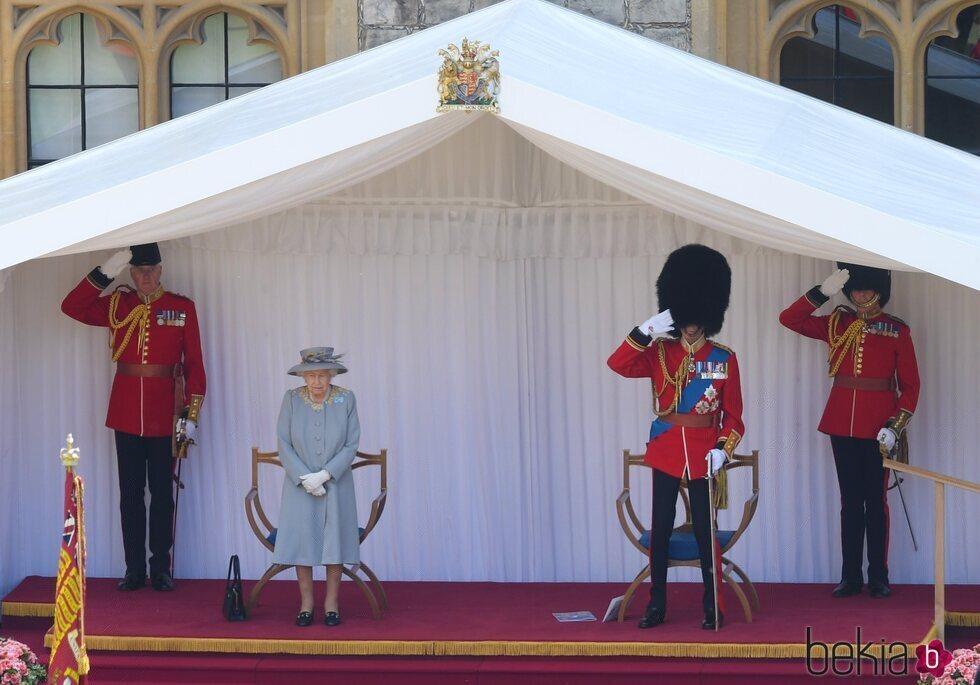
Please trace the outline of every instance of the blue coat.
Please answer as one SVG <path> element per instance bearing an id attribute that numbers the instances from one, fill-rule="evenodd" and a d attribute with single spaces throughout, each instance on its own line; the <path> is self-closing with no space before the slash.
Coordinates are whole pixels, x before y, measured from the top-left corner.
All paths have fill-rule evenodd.
<path id="1" fill-rule="evenodd" d="M 285 469 L 278 529 L 273 559 L 276 563 L 309 566 L 332 564 L 354 564 L 359 562 L 359 538 L 356 502 L 351 467 L 358 447 L 360 430 L 354 393 L 338 386 L 332 386 L 323 404 L 312 404 L 306 386 L 285 392 L 278 420 L 278 447 L 280 459 Z M 318 497 L 307 493 L 301 484 L 300 476 L 325 469 L 332 477 L 325 485 L 326 495 Z"/>

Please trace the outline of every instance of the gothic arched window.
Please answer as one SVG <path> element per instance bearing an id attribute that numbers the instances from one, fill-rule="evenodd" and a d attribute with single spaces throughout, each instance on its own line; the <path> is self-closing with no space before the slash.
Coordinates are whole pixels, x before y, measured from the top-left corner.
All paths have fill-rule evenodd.
<path id="1" fill-rule="evenodd" d="M 956 24 L 958 32 L 956 37 L 941 37 L 932 41 L 927 48 L 925 64 L 925 136 L 980 156 L 980 5 L 975 5 L 962 10 L 957 17 Z"/>
<path id="2" fill-rule="evenodd" d="M 795 90 L 890 124 L 894 122 L 894 73 L 892 49 L 888 42 L 879 36 L 859 37 L 861 25 L 857 13 L 844 5 L 831 5 L 816 11 L 813 22 L 814 37 L 794 37 L 787 41 L 780 54 L 780 84 Z"/>
<path id="3" fill-rule="evenodd" d="M 219 13 L 208 16 L 203 25 L 203 42 L 199 44 L 185 44 L 176 48 L 171 59 L 170 82 L 170 105 L 172 119 L 282 80 L 282 61 L 275 47 L 264 41 L 249 42 L 249 27 L 245 20 L 235 14 Z"/>
<path id="4" fill-rule="evenodd" d="M 115 42 L 110 45 L 103 25 L 87 14 L 74 14 L 63 19 L 58 26 L 59 44 L 35 46 L 29 53 L 26 66 L 28 159 L 28 168 L 33 168 L 129 134 L 139 130 L 138 64 L 133 52 L 128 46 Z"/>

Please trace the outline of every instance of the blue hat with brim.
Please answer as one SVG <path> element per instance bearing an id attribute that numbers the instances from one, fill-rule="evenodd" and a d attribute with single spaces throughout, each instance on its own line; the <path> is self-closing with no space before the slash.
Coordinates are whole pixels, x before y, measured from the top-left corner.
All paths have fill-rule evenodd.
<path id="1" fill-rule="evenodd" d="M 314 347 L 305 349 L 300 351 L 301 362 L 289 369 L 288 374 L 301 377 L 304 372 L 322 370 L 333 369 L 337 370 L 337 374 L 346 373 L 348 369 L 344 365 L 340 363 L 341 354 L 334 354 L 334 348 L 330 347 Z"/>

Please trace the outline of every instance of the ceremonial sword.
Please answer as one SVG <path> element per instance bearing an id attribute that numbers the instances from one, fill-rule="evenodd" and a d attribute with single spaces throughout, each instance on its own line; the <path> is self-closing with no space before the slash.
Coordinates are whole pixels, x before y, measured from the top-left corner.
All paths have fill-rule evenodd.
<path id="1" fill-rule="evenodd" d="M 911 522 L 909 513 L 901 486 L 902 480 L 894 469 L 890 469 L 895 480 L 895 486 L 899 493 L 901 503 L 915 551 L 918 551 L 917 542 Z M 898 446 L 898 441 L 892 451 L 887 450 L 884 443 L 879 443 L 880 452 L 884 458 L 891 459 L 897 454 Z"/>
<path id="2" fill-rule="evenodd" d="M 712 464 L 709 457 L 707 478 L 708 482 L 709 510 L 709 525 L 712 566 L 711 573 L 713 588 L 714 628 L 716 633 L 719 629 L 719 625 L 720 621 L 718 607 L 718 594 L 720 590 L 720 583 L 716 571 L 718 567 L 718 563 L 716 547 L 716 532 L 715 515 L 714 492 L 713 484 L 714 478 L 711 472 L 712 468 Z"/>

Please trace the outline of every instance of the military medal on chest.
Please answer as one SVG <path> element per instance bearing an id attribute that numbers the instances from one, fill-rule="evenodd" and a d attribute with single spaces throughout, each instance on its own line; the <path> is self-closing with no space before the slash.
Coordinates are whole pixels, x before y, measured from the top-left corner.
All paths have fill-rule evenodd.
<path id="1" fill-rule="evenodd" d="M 179 327 L 184 327 L 186 324 L 186 312 L 174 310 L 158 310 L 156 314 L 156 321 L 158 326 Z"/>

